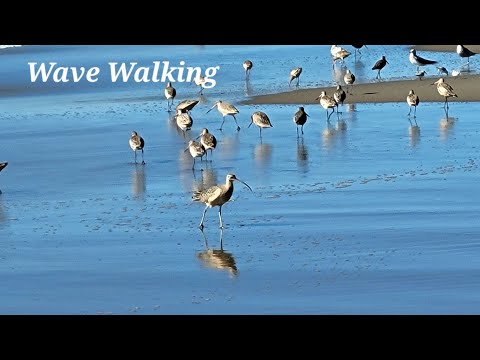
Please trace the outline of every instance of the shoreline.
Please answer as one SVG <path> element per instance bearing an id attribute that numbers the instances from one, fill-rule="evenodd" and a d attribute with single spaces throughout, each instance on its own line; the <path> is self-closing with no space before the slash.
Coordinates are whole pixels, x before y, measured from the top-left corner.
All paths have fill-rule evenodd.
<path id="1" fill-rule="evenodd" d="M 355 83 L 351 88 L 352 94 L 347 93 L 346 104 L 369 103 L 405 102 L 408 94 L 409 90 L 413 89 L 418 96 L 421 102 L 445 102 L 444 97 L 438 94 L 436 87 L 432 84 L 442 76 L 438 75 L 421 79 L 393 80 L 380 80 L 376 82 L 362 83 Z M 318 104 L 317 98 L 321 91 L 326 91 L 327 95 L 332 95 L 336 88 L 334 85 L 327 87 L 322 87 L 303 89 L 297 89 L 289 91 L 254 96 L 242 102 L 245 105 L 278 104 Z M 464 74 L 459 76 L 443 76 L 445 82 L 451 85 L 459 98 L 449 98 L 448 102 L 480 102 L 480 75 L 477 74 L 473 75 Z M 413 47 L 420 51 L 444 51 L 455 52 L 456 45 L 415 45 Z M 480 54 L 480 45 L 466 45 L 469 49 Z M 342 88 L 346 91 L 346 86 L 342 84 Z"/>

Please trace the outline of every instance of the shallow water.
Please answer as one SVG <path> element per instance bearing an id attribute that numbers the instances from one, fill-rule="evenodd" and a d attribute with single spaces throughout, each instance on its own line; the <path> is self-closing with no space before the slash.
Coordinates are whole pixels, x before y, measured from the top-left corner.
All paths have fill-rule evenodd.
<path id="1" fill-rule="evenodd" d="M 6 63 L 0 74 L 3 88 L 16 87 L 18 94 L 1 98 L 3 139 L 0 145 L 0 161 L 10 162 L 0 175 L 0 275 L 4 289 L 0 302 L 0 313 L 9 314 L 460 314 L 478 313 L 480 294 L 475 281 L 480 269 L 479 205 L 477 200 L 479 152 L 478 141 L 479 103 L 451 103 L 447 118 L 442 103 L 421 103 L 417 110 L 417 127 L 410 126 L 406 103 L 345 105 L 339 118 L 334 113 L 327 127 L 325 110 L 318 106 L 305 107 L 310 116 L 299 138 L 292 120 L 297 105 L 238 106 L 239 133 L 232 118 L 227 118 L 220 133 L 221 116 L 215 109 L 206 114 L 217 97 L 239 103 L 245 96 L 242 63 L 247 54 L 255 64 L 276 65 L 268 71 L 252 70 L 250 81 L 255 93 L 289 88 L 278 80 L 281 65 L 289 69 L 301 57 L 303 64 L 324 62 L 318 81 L 332 82 L 328 46 L 256 47 L 207 46 L 203 49 L 180 47 L 160 47 L 157 55 L 148 47 L 115 47 L 103 54 L 100 47 L 16 48 L 2 58 Z M 128 83 L 124 86 L 83 84 L 60 89 L 50 84 L 25 89 L 24 60 L 69 59 L 93 66 L 103 59 L 137 59 L 145 61 L 160 57 L 177 61 L 187 52 L 204 67 L 221 60 L 224 80 L 212 89 L 206 89 L 199 105 L 193 109 L 194 128 L 183 138 L 167 110 L 162 85 Z M 191 202 L 191 192 L 225 180 L 226 173 L 233 172 L 252 187 L 253 193 L 237 182 L 232 201 L 223 207 L 224 231 L 218 229 L 218 208 L 208 210 L 203 234 L 198 228 L 204 205 Z M 189 139 L 196 137 L 205 126 L 219 139 L 210 161 L 198 161 L 192 171 L 192 158 L 184 150 Z M 136 163 L 127 141 L 132 130 L 136 130 L 146 139 L 145 166 Z M 373 58 L 388 48 L 392 59 L 408 58 L 408 47 L 368 47 L 361 57 Z M 250 114 L 259 109 L 269 114 L 274 128 L 264 129 L 260 139 L 258 127 L 249 126 Z M 179 100 L 198 97 L 195 85 L 178 84 Z M 306 70 L 300 86 L 316 82 Z"/>

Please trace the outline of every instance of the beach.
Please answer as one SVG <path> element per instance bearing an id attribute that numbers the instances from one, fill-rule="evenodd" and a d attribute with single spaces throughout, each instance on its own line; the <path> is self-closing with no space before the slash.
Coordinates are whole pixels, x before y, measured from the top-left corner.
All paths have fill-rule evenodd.
<path id="1" fill-rule="evenodd" d="M 362 103 L 372 103 L 401 102 L 406 101 L 406 97 L 410 90 L 414 90 L 415 94 L 419 96 L 421 102 L 437 102 L 444 101 L 443 97 L 439 95 L 433 82 L 442 76 L 438 75 L 435 79 L 388 80 L 382 80 L 364 83 L 358 82 L 354 83 L 351 89 L 351 94 L 348 95 L 345 103 L 351 104 Z M 322 90 L 331 95 L 336 89 L 335 85 L 327 87 L 323 87 L 295 90 L 272 94 L 259 95 L 245 101 L 244 104 L 318 104 L 317 98 Z M 480 81 L 480 75 L 469 75 L 449 76 L 443 76 L 446 82 L 453 87 L 459 98 L 450 98 L 447 100 L 451 102 L 460 101 L 480 101 L 480 93 L 479 89 Z M 432 58 L 435 52 L 455 52 L 456 45 L 420 45 L 411 47 L 428 54 L 432 52 Z M 480 53 L 480 46 L 476 46 L 468 45 L 468 48 L 475 52 Z M 346 71 L 340 71 L 338 76 L 341 80 Z M 344 88 L 346 84 L 342 84 Z"/>
<path id="2" fill-rule="evenodd" d="M 458 98 L 450 99 L 448 113 L 432 82 L 438 78 L 435 67 L 427 67 L 427 76 L 419 81 L 408 59 L 409 45 L 368 45 L 356 59 L 351 55 L 344 63 L 359 76 L 352 95 L 327 122 L 326 112 L 314 99 L 322 88 L 332 89 L 344 66 L 332 67 L 328 45 L 249 46 L 77 45 L 34 45 L 0 50 L 0 95 L 2 135 L 0 161 L 9 163 L 0 173 L 0 277 L 2 284 L 0 314 L 111 315 L 364 315 L 479 314 L 480 290 L 475 282 L 480 274 L 480 205 L 476 197 L 480 176 L 479 121 L 478 58 L 472 57 L 468 75 L 444 78 L 458 91 Z M 112 83 L 108 75 L 108 62 L 136 63 L 148 66 L 167 59 L 174 66 L 182 63 L 203 68 L 220 66 L 215 87 L 201 91 L 194 83 L 174 82 L 177 94 L 173 105 L 187 99 L 199 100 L 190 113 L 194 121 L 190 130 L 181 132 L 163 94 L 166 84 L 134 81 Z M 47 63 L 54 61 L 61 65 L 101 69 L 98 82 L 31 82 L 27 62 Z M 198 228 L 206 205 L 192 200 L 192 194 L 225 182 L 230 172 L 252 188 L 235 181 L 232 197 L 222 208 L 223 229 L 219 228 L 219 207 L 207 208 L 203 231 Z M 197 138 L 204 127 L 217 137 L 217 146 L 207 158 L 194 160 L 186 149 L 189 141 Z M 449 48 L 431 47 L 420 55 L 435 58 L 450 70 L 459 68 L 461 62 Z M 218 99 L 235 105 L 240 131 L 231 115 L 224 118 L 213 106 Z M 414 117 L 408 116 L 407 89 L 414 88 L 422 99 Z M 141 152 L 135 155 L 128 143 L 133 130 L 145 139 L 144 165 Z M 382 72 L 383 81 L 377 82 L 371 64 L 384 53 L 390 63 Z M 273 127 L 260 129 L 250 121 L 255 110 L 267 113 Z M 288 72 L 299 65 L 304 68 L 298 89 L 289 88 Z M 303 128 L 296 127 L 292 118 L 300 105 L 310 115 Z M 242 63 L 247 58 L 254 62 L 250 78 L 246 81 Z"/>

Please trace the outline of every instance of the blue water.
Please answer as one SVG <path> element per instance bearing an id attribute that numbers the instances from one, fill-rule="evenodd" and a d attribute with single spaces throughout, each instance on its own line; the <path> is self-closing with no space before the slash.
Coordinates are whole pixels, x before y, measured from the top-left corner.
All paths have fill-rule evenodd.
<path id="1" fill-rule="evenodd" d="M 477 221 L 480 210 L 476 195 L 479 181 L 479 103 L 452 102 L 447 119 L 441 103 L 421 103 L 416 113 L 419 129 L 410 127 L 407 103 L 345 105 L 341 116 L 346 128 L 337 127 L 335 116 L 328 133 L 324 109 L 315 105 L 305 107 L 310 116 L 303 137 L 297 137 L 292 118 L 297 105 L 241 106 L 241 101 L 250 95 L 288 90 L 288 73 L 292 67 L 303 66 L 300 87 L 334 84 L 328 46 L 30 46 L 0 50 L 1 127 L 0 160 L 10 162 L 0 175 L 0 276 L 2 280 L 1 314 L 453 314 L 478 313 L 480 294 L 475 282 L 480 266 L 480 228 Z M 27 63 L 53 61 L 70 66 L 98 66 L 108 74 L 108 61 L 134 61 L 147 66 L 157 60 L 203 67 L 220 66 L 217 85 L 199 97 L 195 84 L 177 83 L 178 101 L 188 98 L 201 99 L 192 112 L 193 128 L 184 138 L 166 108 L 162 83 L 111 83 L 107 77 L 94 84 L 84 82 L 63 85 L 30 83 Z M 384 53 L 392 66 L 381 73 L 384 79 L 413 78 L 416 70 L 408 61 L 408 46 L 367 46 L 355 63 L 351 57 L 345 63 L 355 68 L 360 82 L 374 81 L 376 74 L 368 69 Z M 191 201 L 191 192 L 223 181 L 230 171 L 252 187 L 253 193 L 237 182 L 232 200 L 222 210 L 226 229 L 218 230 L 218 208 L 208 209 L 204 234 L 197 228 L 204 206 Z M 195 138 L 205 126 L 219 139 L 211 161 L 198 162 L 192 171 L 192 158 L 184 150 L 189 139 Z M 218 129 L 222 119 L 217 111 L 206 112 L 218 98 L 235 103 L 240 112 L 237 118 L 242 130 L 237 133 L 233 119 L 227 118 L 222 133 Z M 145 166 L 135 163 L 127 140 L 134 129 L 146 139 Z M 248 128 L 252 111 L 266 111 L 274 127 L 263 131 L 262 139 L 256 126 Z M 458 62 L 455 53 L 432 53 L 424 56 L 440 58 L 448 69 Z M 249 84 L 245 84 L 242 63 L 248 57 L 254 64 Z M 476 72 L 475 59 L 470 60 L 472 72 Z M 224 252 L 206 250 L 219 250 L 222 239 Z"/>

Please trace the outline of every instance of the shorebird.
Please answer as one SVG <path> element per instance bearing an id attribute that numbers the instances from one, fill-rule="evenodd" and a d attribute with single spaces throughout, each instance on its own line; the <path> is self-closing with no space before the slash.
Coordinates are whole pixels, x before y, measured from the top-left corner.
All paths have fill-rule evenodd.
<path id="1" fill-rule="evenodd" d="M 334 57 L 336 53 L 342 50 L 344 50 L 341 46 L 333 45 L 332 44 L 330 51 L 332 57 Z"/>
<path id="2" fill-rule="evenodd" d="M 344 90 L 342 89 L 341 85 L 337 85 L 336 90 L 333 95 L 333 97 L 337 104 L 337 114 L 338 112 L 338 106 L 343 104 L 346 98 L 346 94 Z"/>
<path id="3" fill-rule="evenodd" d="M 205 156 L 205 149 L 202 144 L 196 141 L 192 140 L 190 140 L 188 144 L 188 146 L 184 151 L 184 152 L 189 151 L 193 159 L 192 171 L 193 169 L 194 171 L 195 163 L 195 158 L 200 157 L 202 161 L 204 154 Z"/>
<path id="4" fill-rule="evenodd" d="M 203 128 L 200 135 L 195 139 L 200 139 L 200 144 L 204 147 L 206 159 L 208 159 L 208 151 L 206 150 L 210 150 L 211 156 L 214 148 L 215 149 L 217 145 L 217 140 L 215 136 L 209 132 L 207 128 Z"/>
<path id="5" fill-rule="evenodd" d="M 367 46 L 366 45 L 362 45 L 356 44 L 351 46 L 355 48 L 355 60 L 356 58 L 357 52 L 361 55 L 360 49 L 363 47 L 367 48 Z"/>
<path id="6" fill-rule="evenodd" d="M 205 77 L 201 75 L 194 78 L 194 82 L 198 87 L 199 85 L 200 89 L 199 94 L 202 95 L 203 93 L 204 86 L 205 82 Z"/>
<path id="7" fill-rule="evenodd" d="M 178 110 L 181 110 L 181 112 L 188 112 L 192 110 L 199 102 L 199 100 L 195 100 L 187 99 L 188 100 L 184 100 L 178 104 L 177 103 L 176 110 L 178 114 Z"/>
<path id="8" fill-rule="evenodd" d="M 341 60 L 343 64 L 344 63 L 344 59 L 351 55 L 351 52 L 348 51 L 344 49 L 339 50 L 341 51 L 336 52 L 333 56 L 333 63 L 334 65 L 337 60 Z"/>
<path id="9" fill-rule="evenodd" d="M 467 58 L 467 64 L 469 64 L 469 58 L 472 56 L 476 55 L 476 53 L 470 50 L 464 46 L 462 45 L 457 45 L 456 51 L 458 55 L 462 58 Z"/>
<path id="10" fill-rule="evenodd" d="M 230 103 L 219 100 L 214 103 L 214 105 L 206 112 L 209 113 L 213 108 L 217 107 L 217 109 L 222 115 L 223 120 L 219 130 L 222 130 L 223 125 L 225 120 L 225 116 L 230 115 L 233 117 L 237 125 L 237 131 L 241 130 L 236 119 L 235 115 L 239 113 L 238 109 L 237 109 L 231 104 Z"/>
<path id="11" fill-rule="evenodd" d="M 381 56 L 383 57 L 377 61 L 372 68 L 372 70 L 378 70 L 378 72 L 376 78 L 377 79 L 381 78 L 380 71 L 384 68 L 387 63 L 388 65 L 388 61 L 387 61 L 385 56 Z"/>
<path id="12" fill-rule="evenodd" d="M 248 128 L 253 124 L 257 125 L 259 127 L 260 131 L 260 137 L 262 137 L 262 131 L 261 133 L 262 128 L 269 128 L 273 127 L 267 114 L 261 111 L 255 111 L 251 116 L 251 122 L 248 127 Z"/>
<path id="13" fill-rule="evenodd" d="M 297 137 L 299 136 L 298 129 L 299 124 L 301 127 L 301 131 L 302 135 L 304 134 L 303 129 L 303 127 L 308 119 L 306 118 L 310 116 L 305 112 L 304 107 L 299 107 L 297 112 L 294 114 L 293 121 L 295 124 L 296 125 Z"/>
<path id="14" fill-rule="evenodd" d="M 167 111 L 169 112 L 171 111 L 171 107 L 176 96 L 176 90 L 173 86 L 172 88 L 171 82 L 168 82 L 164 91 L 165 98 L 167 99 L 167 104 L 168 108 Z"/>
<path id="15" fill-rule="evenodd" d="M 416 75 L 421 81 L 422 79 L 426 74 L 426 72 L 424 69 L 423 71 L 416 73 Z"/>
<path id="16" fill-rule="evenodd" d="M 295 79 L 297 79 L 297 83 L 296 85 L 298 88 L 299 84 L 299 78 L 302 72 L 302 68 L 300 67 L 296 68 L 295 68 L 290 71 L 289 84 L 289 88 L 291 84 L 291 82 Z"/>
<path id="17" fill-rule="evenodd" d="M 443 67 L 437 67 L 438 73 L 439 75 L 446 74 L 444 75 L 448 76 L 448 72 L 446 68 L 442 66 Z"/>
<path id="18" fill-rule="evenodd" d="M 452 70 L 451 75 L 453 76 L 457 76 L 461 75 L 461 71 L 457 70 L 453 69 L 455 70 Z"/>
<path id="19" fill-rule="evenodd" d="M 135 131 L 132 131 L 131 136 L 129 140 L 129 144 L 135 155 L 135 163 L 137 163 L 137 150 L 141 150 L 142 154 L 142 162 L 143 166 L 145 164 L 144 157 L 144 148 L 145 142 L 143 138 Z"/>
<path id="20" fill-rule="evenodd" d="M 249 79 L 249 75 L 251 70 L 253 66 L 253 65 L 252 61 L 248 60 L 245 60 L 243 63 L 243 67 L 245 71 L 245 78 L 246 80 Z"/>
<path id="21" fill-rule="evenodd" d="M 414 119 L 415 117 L 416 118 L 416 109 L 420 101 L 418 95 L 417 96 L 414 92 L 414 90 L 410 90 L 408 95 L 407 96 L 406 100 L 408 105 L 409 105 L 409 112 L 407 116 L 410 116 L 412 107 L 414 107 Z M 415 120 L 415 124 L 416 123 L 416 119 Z"/>
<path id="22" fill-rule="evenodd" d="M 351 89 L 356 79 L 354 74 L 348 69 L 347 69 L 345 74 L 344 77 L 344 81 L 347 86 L 347 92 L 348 92 L 351 94 L 353 94 Z M 350 92 L 349 91 L 349 85 L 350 87 Z"/>
<path id="23" fill-rule="evenodd" d="M 417 55 L 416 53 L 416 49 L 411 49 L 409 55 L 409 60 L 412 64 L 417 66 L 417 72 L 419 71 L 421 66 L 436 64 L 438 61 L 426 59 Z"/>
<path id="24" fill-rule="evenodd" d="M 185 138 L 185 132 L 192 129 L 193 123 L 193 119 L 188 112 L 182 112 L 182 110 L 177 110 L 177 114 L 175 116 L 176 123 L 179 129 L 182 130 L 184 138 Z"/>
<path id="25" fill-rule="evenodd" d="M 326 110 L 327 118 L 327 122 L 329 122 L 329 119 L 335 110 L 337 106 L 337 102 L 335 101 L 333 97 L 327 95 L 325 91 L 320 92 L 322 93 L 314 100 L 319 100 L 321 106 Z M 329 115 L 328 110 L 330 107 L 332 111 Z M 337 115 L 338 117 L 338 113 L 337 111 Z"/>
<path id="26" fill-rule="evenodd" d="M 193 201 L 201 202 L 206 205 L 199 226 L 202 231 L 204 227 L 204 219 L 208 208 L 211 208 L 217 206 L 219 207 L 219 213 L 220 229 L 223 229 L 223 224 L 221 211 L 223 205 L 229 201 L 232 195 L 234 190 L 233 181 L 238 181 L 245 185 L 250 191 L 252 191 L 251 187 L 247 184 L 241 180 L 237 178 L 235 174 L 227 174 L 225 184 L 218 184 L 211 187 L 207 189 L 194 192 L 192 196 Z"/>
<path id="27" fill-rule="evenodd" d="M 435 85 L 436 83 L 438 93 L 445 98 L 444 108 L 448 109 L 449 108 L 448 103 L 448 98 L 451 97 L 456 97 L 458 98 L 457 94 L 455 93 L 453 89 L 449 84 L 444 81 L 444 78 L 440 78 L 435 82 L 430 85 Z"/>

